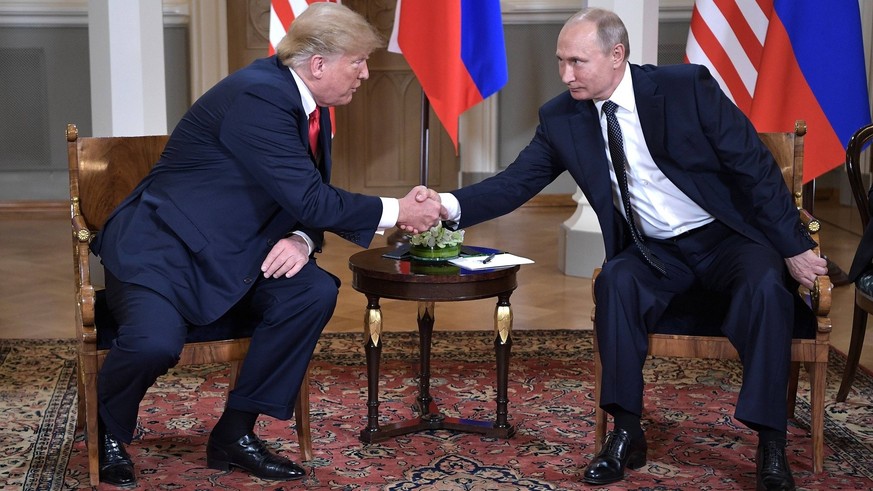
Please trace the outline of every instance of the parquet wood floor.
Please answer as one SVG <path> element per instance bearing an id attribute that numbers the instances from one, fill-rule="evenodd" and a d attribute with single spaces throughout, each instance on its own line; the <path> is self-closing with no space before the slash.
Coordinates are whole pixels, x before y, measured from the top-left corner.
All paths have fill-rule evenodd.
<path id="1" fill-rule="evenodd" d="M 73 291 L 69 223 L 62 213 L 16 218 L 3 216 L 0 221 L 0 338 L 50 338 L 73 337 Z M 590 279 L 566 276 L 560 272 L 557 263 L 557 245 L 561 222 L 573 214 L 573 207 L 526 206 L 506 216 L 468 229 L 466 243 L 474 245 L 498 247 L 535 260 L 535 264 L 523 266 L 518 276 L 519 287 L 511 298 L 514 320 L 512 329 L 591 329 L 591 302 Z M 362 332 L 365 297 L 352 289 L 347 259 L 360 248 L 328 233 L 328 242 L 318 262 L 343 280 L 335 315 L 325 330 L 331 332 Z M 816 215 L 824 221 L 823 249 L 841 268 L 848 269 L 860 236 L 860 226 L 854 209 L 828 201 L 816 201 Z M 493 329 L 494 300 L 489 299 L 436 305 L 436 330 Z M 832 316 L 834 331 L 831 337 L 833 345 L 843 351 L 847 351 L 852 315 L 853 290 L 850 285 L 834 289 Z M 415 330 L 416 305 L 412 302 L 381 300 L 385 331 Z M 861 364 L 873 370 L 873 334 L 868 333 Z M 377 237 L 372 247 L 383 247 L 385 240 Z"/>

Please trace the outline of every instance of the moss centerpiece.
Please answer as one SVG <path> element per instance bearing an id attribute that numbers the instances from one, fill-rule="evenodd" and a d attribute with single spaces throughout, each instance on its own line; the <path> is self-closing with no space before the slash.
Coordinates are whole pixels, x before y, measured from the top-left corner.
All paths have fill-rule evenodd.
<path id="1" fill-rule="evenodd" d="M 428 230 L 418 234 L 414 234 L 410 239 L 410 255 L 413 260 L 428 261 L 445 261 L 459 257 L 461 245 L 464 237 L 464 230 L 459 230 L 453 231 L 445 228 L 441 222 Z"/>

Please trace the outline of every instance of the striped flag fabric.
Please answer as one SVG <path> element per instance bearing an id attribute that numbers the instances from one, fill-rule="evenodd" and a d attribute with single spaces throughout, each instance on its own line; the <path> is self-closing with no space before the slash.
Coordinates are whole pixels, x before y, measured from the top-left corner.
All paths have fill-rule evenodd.
<path id="1" fill-rule="evenodd" d="M 269 32 L 269 55 L 275 54 L 275 47 L 286 34 L 293 20 L 303 12 L 310 4 L 325 1 L 332 1 L 336 3 L 341 3 L 341 0 L 271 0 Z"/>
<path id="2" fill-rule="evenodd" d="M 458 147 L 458 119 L 463 112 L 501 89 L 509 81 L 502 21 L 499 0 L 398 0 L 395 13 L 395 21 L 388 50 L 403 54 L 419 81 L 435 113 L 451 138 L 457 153 Z"/>
<path id="3" fill-rule="evenodd" d="M 686 48 L 686 62 L 706 65 L 725 92 L 749 118 L 759 132 L 787 131 L 797 119 L 806 120 L 809 131 L 805 144 L 804 182 L 809 182 L 844 162 L 846 145 L 854 132 L 871 121 L 864 56 L 859 3 L 855 0 L 830 0 L 827 5 L 811 0 L 696 0 Z"/>

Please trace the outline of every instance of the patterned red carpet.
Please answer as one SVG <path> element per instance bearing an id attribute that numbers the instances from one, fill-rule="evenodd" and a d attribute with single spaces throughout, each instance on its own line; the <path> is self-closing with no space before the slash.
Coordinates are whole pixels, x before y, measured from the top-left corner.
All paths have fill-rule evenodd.
<path id="1" fill-rule="evenodd" d="M 579 331 L 528 331 L 515 333 L 510 375 L 510 420 L 519 432 L 508 441 L 446 431 L 423 432 L 364 446 L 357 438 L 366 421 L 366 374 L 360 334 L 325 334 L 312 367 L 311 405 L 315 460 L 304 463 L 311 473 L 303 482 L 277 483 L 258 480 L 240 471 L 220 472 L 205 468 L 205 446 L 209 430 L 222 410 L 227 380 L 226 366 L 214 365 L 173 371 L 157 383 L 141 407 L 138 437 L 129 448 L 136 463 L 140 489 L 195 490 L 205 489 L 448 490 L 558 490 L 593 489 L 580 483 L 581 470 L 593 452 L 592 350 L 590 333 Z M 648 364 L 645 423 L 650 450 L 648 464 L 638 471 L 632 471 L 618 489 L 672 490 L 677 489 L 754 489 L 755 436 L 731 418 L 740 375 L 737 363 L 655 359 Z M 5 489 L 72 489 L 88 487 L 85 445 L 80 434 L 74 436 L 75 408 L 75 368 L 72 347 L 68 342 L 0 341 L 0 485 Z M 825 473 L 813 475 L 808 430 L 809 406 L 805 392 L 798 402 L 797 418 L 790 423 L 789 459 L 800 489 L 873 489 L 873 376 L 861 373 L 847 404 L 827 403 Z M 431 392 L 446 415 L 491 420 L 495 411 L 492 332 L 435 333 L 434 339 Z M 417 390 L 417 333 L 385 333 L 381 382 L 381 421 L 392 423 L 411 416 Z M 289 423 L 262 417 L 256 432 L 279 452 L 299 461 L 296 435 Z M 844 357 L 831 353 L 829 402 L 833 398 Z"/>

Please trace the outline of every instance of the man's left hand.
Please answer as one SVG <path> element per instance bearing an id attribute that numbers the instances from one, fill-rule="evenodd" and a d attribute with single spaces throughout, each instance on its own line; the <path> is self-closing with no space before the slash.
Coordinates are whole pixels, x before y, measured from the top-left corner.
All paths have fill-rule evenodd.
<path id="1" fill-rule="evenodd" d="M 784 260 L 792 277 L 802 285 L 811 289 L 814 287 L 814 283 L 817 277 L 827 275 L 828 271 L 827 266 L 827 260 L 819 256 L 811 250 L 807 250 L 802 253 Z"/>
<path id="2" fill-rule="evenodd" d="M 260 268 L 266 278 L 272 277 L 277 279 L 281 276 L 290 277 L 294 276 L 308 261 L 308 247 L 305 241 L 300 237 L 296 235 L 292 235 L 278 241 L 273 247 Z"/>

